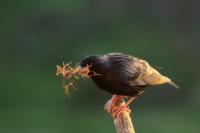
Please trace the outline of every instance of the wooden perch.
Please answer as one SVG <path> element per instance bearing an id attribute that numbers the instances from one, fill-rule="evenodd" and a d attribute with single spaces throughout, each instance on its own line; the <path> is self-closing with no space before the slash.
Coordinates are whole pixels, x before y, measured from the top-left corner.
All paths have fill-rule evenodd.
<path id="1" fill-rule="evenodd" d="M 114 118 L 114 122 L 116 130 L 117 133 L 135 133 L 135 132 L 131 119 L 129 112 L 125 111 L 121 113 L 121 115 L 120 113 L 118 117 Z M 111 100 L 110 100 L 105 104 L 104 108 L 112 117 L 112 114 L 109 109 L 110 109 L 111 104 Z M 116 100 L 115 106 L 121 106 L 125 104 L 126 103 L 122 100 L 118 100 L 117 102 Z"/>

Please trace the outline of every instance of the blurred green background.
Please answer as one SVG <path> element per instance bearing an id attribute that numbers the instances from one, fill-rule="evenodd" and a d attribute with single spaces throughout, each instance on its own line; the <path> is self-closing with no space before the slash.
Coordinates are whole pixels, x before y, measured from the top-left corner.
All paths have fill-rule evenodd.
<path id="1" fill-rule="evenodd" d="M 115 131 L 112 118 L 102 108 L 111 95 L 98 89 L 90 79 L 86 80 L 80 80 L 78 83 L 78 91 L 74 91 L 70 93 L 70 98 L 64 95 L 61 79 L 55 76 L 56 65 L 65 62 L 73 61 L 74 65 L 79 62 L 87 55 L 98 54 L 105 54 L 109 52 L 121 52 L 130 54 L 147 60 L 154 66 L 160 66 L 164 68 L 160 70 L 163 74 L 170 76 L 182 89 L 179 91 L 167 85 L 146 88 L 145 94 L 137 99 L 131 106 L 133 111 L 132 116 L 137 133 L 200 133 L 200 83 L 199 72 L 200 64 L 199 60 L 200 56 L 200 14 L 199 1 L 193 0 L 188 1 L 184 0 L 148 0 L 136 1 L 128 0 L 126 1 L 116 0 L 26 0 L 8 1 L 2 0 L 0 3 L 0 31 L 1 35 L 0 44 L 0 79 L 0 133 L 78 133 L 82 132 L 91 133 L 114 133 Z"/>

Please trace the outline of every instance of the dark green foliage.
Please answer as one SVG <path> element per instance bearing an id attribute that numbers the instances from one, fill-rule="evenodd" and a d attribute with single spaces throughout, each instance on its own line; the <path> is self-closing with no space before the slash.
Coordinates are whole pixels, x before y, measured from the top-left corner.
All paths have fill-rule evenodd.
<path id="1" fill-rule="evenodd" d="M 108 2 L 103 0 L 88 1 L 84 0 L 62 0 L 52 1 L 38 0 L 26 1 L 22 0 L 10 1 L 0 1 L 0 14 L 1 18 L 0 25 L 1 32 L 0 47 L 0 85 L 0 132 L 5 133 L 20 133 L 25 132 L 29 133 L 34 132 L 40 133 L 49 132 L 63 133 L 96 132 L 114 132 L 112 120 L 104 111 L 103 107 L 106 102 L 111 96 L 101 91 L 89 80 L 84 80 L 78 84 L 78 91 L 70 92 L 71 98 L 64 96 L 62 85 L 62 80 L 58 81 L 57 77 L 55 76 L 56 64 L 69 61 L 78 62 L 86 56 L 93 54 L 103 54 L 111 52 L 122 52 L 146 59 L 153 65 L 163 67 L 162 73 L 167 75 L 177 82 L 181 89 L 180 92 L 165 85 L 159 87 L 155 87 L 145 91 L 145 97 L 138 98 L 132 106 L 134 121 L 136 129 L 139 133 L 151 132 L 156 133 L 196 133 L 200 131 L 199 127 L 200 119 L 199 110 L 200 112 L 200 95 L 199 91 L 200 85 L 199 71 L 200 65 L 199 58 L 200 56 L 199 51 L 200 47 L 199 38 L 199 21 L 197 17 L 200 10 L 193 0 L 185 2 L 179 1 L 172 2 L 168 1 L 155 3 L 155 1 L 149 2 L 118 1 L 112 0 Z"/>

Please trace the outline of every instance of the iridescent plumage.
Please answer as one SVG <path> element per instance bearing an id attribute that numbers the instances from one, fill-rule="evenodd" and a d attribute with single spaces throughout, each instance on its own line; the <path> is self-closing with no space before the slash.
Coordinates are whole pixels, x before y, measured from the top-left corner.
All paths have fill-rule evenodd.
<path id="1" fill-rule="evenodd" d="M 93 65 L 90 68 L 91 72 L 92 70 L 101 75 L 93 76 L 91 77 L 95 83 L 98 87 L 109 92 L 113 94 L 120 95 L 131 96 L 135 96 L 139 95 L 143 93 L 146 86 L 164 84 L 164 83 L 168 83 L 178 88 L 179 87 L 168 78 L 162 75 L 146 61 L 126 54 L 120 53 L 110 53 L 105 55 L 89 56 L 82 60 L 81 65 L 83 67 L 87 65 Z"/>

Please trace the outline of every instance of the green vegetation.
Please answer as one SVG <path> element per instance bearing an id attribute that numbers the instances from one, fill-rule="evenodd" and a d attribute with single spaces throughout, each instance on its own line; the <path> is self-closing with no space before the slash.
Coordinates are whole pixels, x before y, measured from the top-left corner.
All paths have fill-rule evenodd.
<path id="1" fill-rule="evenodd" d="M 78 91 L 74 91 L 70 93 L 70 98 L 64 96 L 64 92 L 62 86 L 62 80 L 56 77 L 56 65 L 65 62 L 73 61 L 74 65 L 86 56 L 93 54 L 102 54 L 110 52 L 124 52 L 147 60 L 154 66 L 159 66 L 164 67 L 160 71 L 171 78 L 180 86 L 181 90 L 178 91 L 171 87 L 166 85 L 159 86 L 146 89 L 145 94 L 139 98 L 131 106 L 133 114 L 135 128 L 138 133 L 144 133 L 148 132 L 157 133 L 195 133 L 200 132 L 200 98 L 200 82 L 199 73 L 200 63 L 197 61 L 200 56 L 199 51 L 200 47 L 198 39 L 199 27 L 197 18 L 188 18 L 188 23 L 180 18 L 172 15 L 186 15 L 180 8 L 172 5 L 176 10 L 170 15 L 171 8 L 162 8 L 163 5 L 154 5 L 155 9 L 151 10 L 151 4 L 143 5 L 140 3 L 115 3 L 110 7 L 100 0 L 94 1 L 78 0 L 42 1 L 40 0 L 28 1 L 19 0 L 10 2 L 2 1 L 0 11 L 1 17 L 0 26 L 1 32 L 0 47 L 0 81 L 1 85 L 0 94 L 0 132 L 5 133 L 68 133 L 93 132 L 97 133 L 110 132 L 114 132 L 114 126 L 110 117 L 104 112 L 103 107 L 106 101 L 112 96 L 98 89 L 91 80 L 85 79 L 78 82 Z M 179 6 L 188 6 L 183 4 L 180 1 Z"/>

